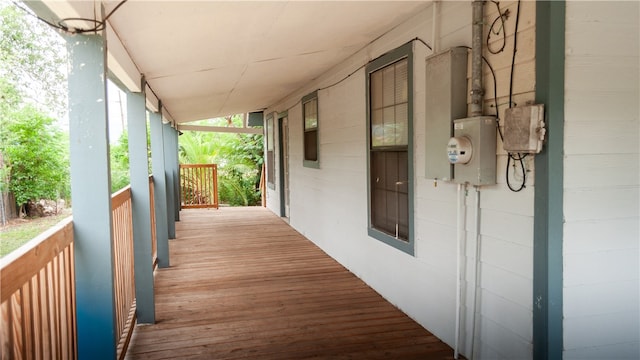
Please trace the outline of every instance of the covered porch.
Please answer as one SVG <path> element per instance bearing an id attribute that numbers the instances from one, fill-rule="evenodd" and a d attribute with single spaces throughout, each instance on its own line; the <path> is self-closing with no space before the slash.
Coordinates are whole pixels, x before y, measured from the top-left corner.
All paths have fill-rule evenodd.
<path id="1" fill-rule="evenodd" d="M 317 358 L 364 359 L 453 359 L 453 350 L 403 313 L 270 211 L 260 207 L 183 210 L 176 226 L 176 239 L 169 242 L 172 267 L 156 270 L 156 324 L 135 327 L 126 355 L 126 359 L 206 358 L 217 359 L 290 359 Z"/>

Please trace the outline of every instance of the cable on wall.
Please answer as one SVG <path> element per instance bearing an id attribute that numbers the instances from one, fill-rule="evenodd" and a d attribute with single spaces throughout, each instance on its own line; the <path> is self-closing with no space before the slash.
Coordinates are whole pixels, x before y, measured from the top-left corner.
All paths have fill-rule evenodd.
<path id="1" fill-rule="evenodd" d="M 507 164 L 505 173 L 505 177 L 508 188 L 514 192 L 522 191 L 526 186 L 526 167 L 524 161 L 528 154 L 512 153 L 507 153 Z M 499 6 L 499 2 L 492 1 L 496 6 L 498 10 L 498 16 L 493 21 L 486 38 L 487 47 L 490 53 L 497 54 L 504 51 L 506 40 L 506 30 L 504 24 L 505 20 L 508 19 L 509 13 L 508 9 L 502 12 Z M 514 35 L 514 42 L 510 69 L 509 90 L 509 98 L 508 103 L 509 109 L 515 105 L 513 101 L 513 86 L 515 61 L 517 50 L 517 36 L 519 23 L 520 7 L 521 0 L 518 0 L 517 6 Z M 489 68 L 493 78 L 494 86 L 494 105 L 498 132 L 500 138 L 504 143 L 504 136 L 500 126 L 499 107 L 497 99 L 497 86 L 496 75 L 494 70 L 487 58 L 483 56 L 483 59 Z M 489 45 L 491 34 L 498 35 L 502 33 L 504 41 L 499 50 L 492 50 Z M 509 171 L 513 161 L 514 173 L 519 164 L 521 172 L 521 179 L 520 184 L 516 186 L 512 185 Z M 499 20 L 501 24 L 497 31 L 494 29 Z M 469 50 L 470 48 L 465 46 Z"/>
<path id="2" fill-rule="evenodd" d="M 528 154 L 512 153 L 508 153 L 506 172 L 506 182 L 510 190 L 514 192 L 518 192 L 524 189 L 526 184 L 526 170 L 524 160 Z M 515 62 L 517 51 L 517 42 L 519 22 L 521 0 L 518 0 L 517 5 L 515 25 L 512 57 L 510 73 L 509 98 L 509 108 L 513 108 L 513 86 Z M 522 175 L 522 179 L 518 187 L 513 187 L 510 181 L 509 173 L 509 169 L 512 159 L 514 162 L 513 166 L 515 173 L 518 162 L 521 169 Z"/>
<path id="3" fill-rule="evenodd" d="M 329 85 L 316 89 L 316 91 L 322 91 L 336 86 L 343 82 L 359 71 L 366 67 L 368 63 L 386 55 L 393 50 L 390 50 L 373 59 L 368 60 L 367 62 L 361 65 L 347 75 L 335 82 Z M 403 44 L 404 45 L 411 42 L 417 41 L 421 43 L 426 46 L 429 50 L 433 51 L 432 47 L 426 42 L 422 38 L 416 37 Z M 287 112 L 297 106 L 302 101 L 298 101 L 284 111 L 288 111 Z M 366 45 L 369 46 L 373 41 Z M 494 78 L 495 80 L 495 73 Z"/>
<path id="4" fill-rule="evenodd" d="M 489 28 L 488 33 L 486 39 L 486 46 L 488 51 L 492 54 L 497 54 L 504 51 L 506 44 L 506 37 L 505 20 L 507 20 L 510 14 L 508 9 L 503 12 L 501 11 L 499 2 L 491 0 L 496 6 L 499 15 L 494 20 Z M 502 34 L 502 39 L 500 48 L 497 50 L 493 50 L 490 44 L 492 34 L 494 35 L 498 35 Z M 497 25 L 500 20 L 500 25 L 496 30 L 496 23 Z"/>

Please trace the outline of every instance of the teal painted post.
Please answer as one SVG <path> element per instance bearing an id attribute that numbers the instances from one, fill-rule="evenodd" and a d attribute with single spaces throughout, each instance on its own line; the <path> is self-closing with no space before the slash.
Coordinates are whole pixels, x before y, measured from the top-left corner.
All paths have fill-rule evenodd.
<path id="1" fill-rule="evenodd" d="M 127 92 L 127 115 L 128 137 L 133 224 L 135 281 L 136 295 L 136 314 L 138 322 L 150 324 L 155 323 L 154 279 L 153 274 L 153 261 L 151 243 L 151 220 L 148 165 L 146 113 L 144 92 L 138 93 Z M 142 89 L 146 88 L 142 83 Z"/>
<path id="2" fill-rule="evenodd" d="M 563 190 L 564 104 L 565 1 L 537 1 L 536 6 L 536 103 L 545 103 L 548 140 L 543 151 L 535 157 L 534 238 L 533 321 L 533 359 L 562 359 L 563 351 Z"/>
<path id="3" fill-rule="evenodd" d="M 154 185 L 154 199 L 156 219 L 156 232 L 157 250 L 158 266 L 161 268 L 167 268 L 170 264 L 168 239 L 167 210 L 166 206 L 167 202 L 167 189 L 165 175 L 164 148 L 163 125 L 160 113 L 149 113 L 152 161 L 152 170 Z"/>
<path id="4" fill-rule="evenodd" d="M 164 163 L 166 184 L 167 196 L 166 206 L 167 210 L 167 217 L 168 233 L 169 239 L 176 239 L 175 220 L 175 187 L 173 169 L 173 157 L 172 152 L 174 151 L 173 140 L 173 136 L 172 132 L 174 131 L 169 124 L 163 124 L 162 128 L 163 130 L 163 137 L 165 146 L 164 157 Z"/>
<path id="5" fill-rule="evenodd" d="M 176 221 L 180 221 L 181 199 L 180 183 L 179 162 L 179 134 L 178 130 L 173 130 L 173 140 L 174 150 L 172 153 L 174 166 L 173 171 L 174 177 L 175 209 L 175 217 Z"/>
<path id="6" fill-rule="evenodd" d="M 106 82 L 106 43 L 101 35 L 74 35 L 66 38 L 70 64 L 70 70 L 68 78 L 71 188 L 73 204 L 75 279 L 76 285 L 77 342 L 79 359 L 114 359 L 116 355 L 117 338 L 115 316 L 112 218 Z"/>

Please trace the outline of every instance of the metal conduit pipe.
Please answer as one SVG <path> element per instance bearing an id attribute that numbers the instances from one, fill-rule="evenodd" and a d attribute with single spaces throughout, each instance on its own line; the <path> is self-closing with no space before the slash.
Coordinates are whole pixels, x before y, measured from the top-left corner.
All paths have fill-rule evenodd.
<path id="1" fill-rule="evenodd" d="M 482 81 L 482 68 L 483 36 L 484 0 L 474 0 L 472 5 L 473 9 L 472 18 L 473 16 L 472 29 L 472 78 L 471 101 L 471 112 L 470 117 L 482 116 L 483 98 L 484 93 Z"/>

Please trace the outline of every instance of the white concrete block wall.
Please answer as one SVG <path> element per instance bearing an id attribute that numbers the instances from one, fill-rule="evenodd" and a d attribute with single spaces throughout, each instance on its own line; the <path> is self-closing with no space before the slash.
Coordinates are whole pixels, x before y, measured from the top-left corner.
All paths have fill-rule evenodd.
<path id="1" fill-rule="evenodd" d="M 379 56 L 417 37 L 433 46 L 432 7 L 428 7 L 352 57 L 280 103 L 268 108 L 267 113 L 289 110 L 291 205 L 290 224 L 411 317 L 450 345 L 454 346 L 456 277 L 456 217 L 457 185 L 439 181 L 436 188 L 432 179 L 425 178 L 425 143 L 429 135 L 425 131 L 425 58 L 432 53 L 420 42 L 414 42 L 414 197 L 415 257 L 405 254 L 367 235 L 367 173 L 365 64 Z M 518 194 L 507 190 L 504 178 L 506 156 L 498 143 L 498 184 L 481 189 L 481 288 L 478 292 L 478 315 L 476 325 L 475 354 L 477 358 L 498 359 L 531 359 L 532 326 L 533 196 L 533 162 L 528 162 L 528 187 Z M 531 65 L 535 63 L 535 3 L 522 2 L 514 101 L 520 104 L 533 100 L 535 73 Z M 463 314 L 461 352 L 471 356 L 471 347 L 475 254 L 475 191 L 471 187 L 464 198 L 467 235 L 463 268 Z M 471 6 L 470 2 L 438 2 L 436 43 L 441 51 L 451 46 L 471 46 Z M 317 89 L 319 102 L 319 149 L 320 169 L 302 167 L 302 118 L 300 98 Z M 507 38 L 507 53 L 488 57 L 496 69 L 498 77 L 498 101 L 503 112 L 508 99 L 511 36 Z M 486 114 L 493 114 L 493 80 L 487 81 Z M 276 193 L 269 192 L 269 209 L 280 209 Z M 515 13 L 516 2 L 501 2 L 501 7 Z M 497 11 L 487 2 L 487 19 L 493 20 Z M 507 31 L 513 32 L 514 15 L 507 24 Z"/>
<path id="2" fill-rule="evenodd" d="M 640 300 L 639 296 L 640 268 L 639 264 L 640 222 L 640 113 L 639 34 L 640 2 L 578 2 L 568 1 L 566 11 L 565 108 L 564 231 L 564 359 L 640 359 Z"/>

